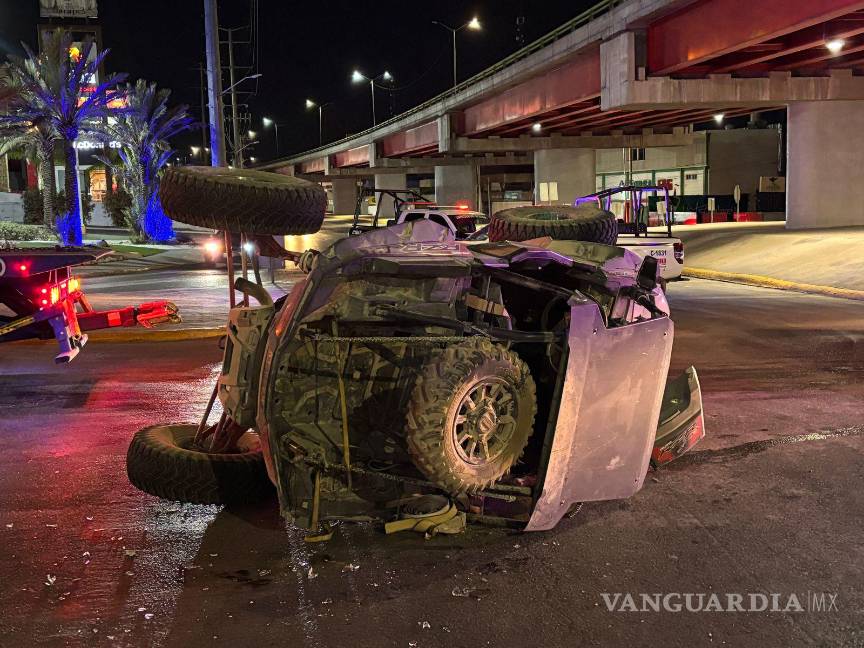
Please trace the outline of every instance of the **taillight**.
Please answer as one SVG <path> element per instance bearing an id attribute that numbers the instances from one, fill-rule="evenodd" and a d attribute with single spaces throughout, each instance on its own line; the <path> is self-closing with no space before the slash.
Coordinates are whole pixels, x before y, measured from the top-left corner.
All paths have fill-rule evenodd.
<path id="1" fill-rule="evenodd" d="M 674 252 L 674 256 L 677 262 L 683 264 L 684 260 L 684 246 L 683 242 L 679 241 L 673 244 Z"/>

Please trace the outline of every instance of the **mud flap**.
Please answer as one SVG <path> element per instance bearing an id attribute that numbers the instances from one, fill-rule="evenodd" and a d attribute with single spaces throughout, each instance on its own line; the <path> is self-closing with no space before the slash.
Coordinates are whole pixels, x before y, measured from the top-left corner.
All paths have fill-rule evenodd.
<path id="1" fill-rule="evenodd" d="M 705 430 L 702 406 L 701 390 L 696 370 L 692 366 L 674 380 L 668 383 L 664 392 L 656 438 L 651 457 L 651 467 L 655 468 L 668 463 L 686 453 L 705 436 Z"/>

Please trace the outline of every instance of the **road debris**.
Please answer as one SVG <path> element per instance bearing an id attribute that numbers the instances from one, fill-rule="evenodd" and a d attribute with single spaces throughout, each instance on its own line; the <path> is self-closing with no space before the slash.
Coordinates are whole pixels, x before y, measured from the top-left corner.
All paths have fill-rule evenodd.
<path id="1" fill-rule="evenodd" d="M 45 585 L 49 586 L 53 586 L 56 581 L 57 577 L 53 575 L 47 573 L 46 578 Z"/>

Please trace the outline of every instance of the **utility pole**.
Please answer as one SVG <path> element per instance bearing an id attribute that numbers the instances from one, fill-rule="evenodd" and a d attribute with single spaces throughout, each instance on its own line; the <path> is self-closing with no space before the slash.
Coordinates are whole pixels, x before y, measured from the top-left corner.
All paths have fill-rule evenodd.
<path id="1" fill-rule="evenodd" d="M 205 36 L 208 82 L 210 147 L 211 151 L 211 166 L 227 166 L 225 151 L 225 142 L 223 120 L 222 90 L 218 27 L 217 0 L 204 0 L 205 28 Z"/>
<path id="2" fill-rule="evenodd" d="M 207 107 L 207 103 L 205 85 L 205 65 L 199 65 L 200 95 L 201 107 L 200 105 L 201 121 L 202 126 L 201 129 L 202 142 L 201 157 L 202 163 L 206 158 L 206 154 L 208 146 L 209 135 L 208 130 Z"/>
<path id="3" fill-rule="evenodd" d="M 238 115 L 235 76 L 234 58 L 233 49 L 233 29 L 228 29 L 229 82 L 230 86 L 232 118 L 233 140 L 233 163 L 236 168 L 243 168 L 243 162 L 242 141 L 240 133 L 240 124 Z"/>

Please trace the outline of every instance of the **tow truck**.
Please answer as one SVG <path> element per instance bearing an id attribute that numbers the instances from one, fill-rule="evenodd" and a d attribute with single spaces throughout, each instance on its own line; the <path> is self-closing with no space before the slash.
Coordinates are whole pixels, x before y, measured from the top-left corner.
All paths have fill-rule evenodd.
<path id="1" fill-rule="evenodd" d="M 55 357 L 55 363 L 70 363 L 88 342 L 87 331 L 117 327 L 130 327 L 138 325 L 150 328 L 158 324 L 180 322 L 177 306 L 167 301 L 158 301 L 116 309 L 99 311 L 93 309 L 83 292 L 81 278 L 73 274 L 73 267 L 98 260 L 111 255 L 114 251 L 91 247 L 74 247 L 58 248 L 18 248 L 0 249 L 0 343 L 31 338 L 46 339 L 55 338 L 59 346 L 59 352 Z"/>

